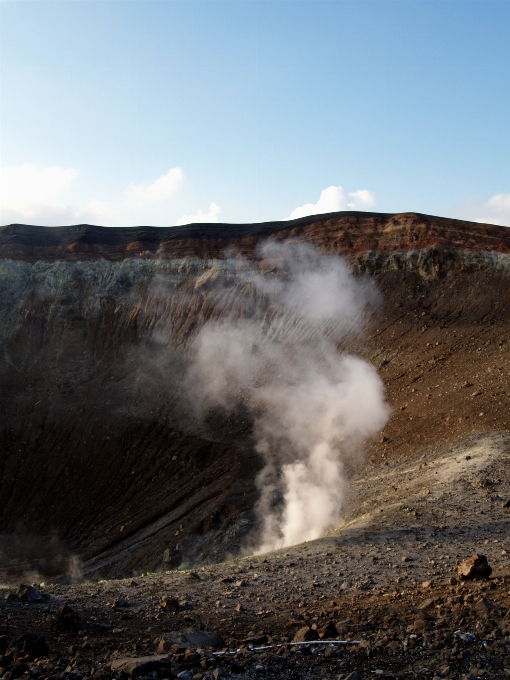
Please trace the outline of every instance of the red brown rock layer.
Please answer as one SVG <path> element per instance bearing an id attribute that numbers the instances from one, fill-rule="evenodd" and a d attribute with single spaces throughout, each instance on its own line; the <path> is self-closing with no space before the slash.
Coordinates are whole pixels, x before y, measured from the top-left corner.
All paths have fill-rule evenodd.
<path id="1" fill-rule="evenodd" d="M 220 224 L 162 228 L 153 227 L 109 228 L 86 225 L 53 228 L 22 225 L 11 225 L 0 228 L 0 258 L 33 262 L 40 260 L 90 261 L 99 258 L 115 261 L 130 257 L 198 257 L 204 259 L 221 257 L 225 248 L 233 246 L 245 255 L 252 255 L 260 238 L 271 237 L 279 239 L 298 238 L 307 242 L 311 241 L 326 251 L 353 254 L 368 250 L 383 252 L 405 251 L 439 246 L 510 253 L 510 230 L 504 227 L 436 217 L 414 213 L 390 214 L 341 212 L 303 218 L 291 221 L 236 225 Z"/>

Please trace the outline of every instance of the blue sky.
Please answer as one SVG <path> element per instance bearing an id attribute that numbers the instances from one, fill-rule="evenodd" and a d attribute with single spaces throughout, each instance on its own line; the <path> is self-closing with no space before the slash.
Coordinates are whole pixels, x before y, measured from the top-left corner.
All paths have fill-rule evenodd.
<path id="1" fill-rule="evenodd" d="M 109 226 L 147 224 L 164 226 L 194 221 L 254 222 L 339 209 L 366 209 L 384 212 L 414 211 L 510 225 L 510 2 L 486 0 L 328 0 L 203 0 L 2 0 L 1 5 L 1 221 L 61 225 L 86 221 Z"/>

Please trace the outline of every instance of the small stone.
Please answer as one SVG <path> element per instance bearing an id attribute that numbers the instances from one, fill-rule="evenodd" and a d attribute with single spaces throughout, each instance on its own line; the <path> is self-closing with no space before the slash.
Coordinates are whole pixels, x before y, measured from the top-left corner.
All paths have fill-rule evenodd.
<path id="1" fill-rule="evenodd" d="M 19 587 L 17 595 L 19 600 L 29 603 L 29 604 L 43 602 L 44 598 L 38 590 L 29 585 L 23 585 L 23 584 Z"/>
<path id="2" fill-rule="evenodd" d="M 465 560 L 458 566 L 458 579 L 463 580 L 484 579 L 489 577 L 492 572 L 492 568 L 488 563 L 486 556 L 480 554 L 476 554 Z"/>
<path id="3" fill-rule="evenodd" d="M 303 642 L 310 641 L 318 639 L 318 635 L 316 631 L 309 627 L 305 626 L 298 630 L 294 636 L 293 641 L 296 642 Z"/>
<path id="4" fill-rule="evenodd" d="M 319 635 L 321 639 L 327 639 L 336 638 L 338 634 L 337 629 L 333 621 L 330 620 L 325 626 L 319 629 Z"/>
<path id="5" fill-rule="evenodd" d="M 421 611 L 425 610 L 429 608 L 434 604 L 434 600 L 430 598 L 428 598 L 420 603 L 417 607 L 417 609 Z"/>
<path id="6" fill-rule="evenodd" d="M 223 639 L 217 634 L 208 632 L 193 628 L 184 633 L 176 631 L 165 634 L 159 641 L 158 654 L 173 652 L 172 646 L 183 650 L 193 647 L 219 649 L 225 647 Z"/>
<path id="7" fill-rule="evenodd" d="M 500 608 L 482 599 L 477 602 L 475 606 L 477 613 L 483 616 L 488 615 L 492 613 L 500 611 Z"/>
<path id="8" fill-rule="evenodd" d="M 149 657 L 127 658 L 117 659 L 111 662 L 110 667 L 112 672 L 116 671 L 122 675 L 128 675 L 134 678 L 147 675 L 150 673 L 170 667 L 170 662 L 167 656 L 147 656 Z"/>
<path id="9" fill-rule="evenodd" d="M 177 677 L 181 680 L 192 680 L 193 676 L 192 672 L 188 670 L 185 670 L 178 673 Z"/>
<path id="10" fill-rule="evenodd" d="M 173 612 L 179 612 L 180 606 L 178 600 L 168 595 L 163 595 L 160 600 L 160 605 L 159 603 L 160 608 L 166 611 Z"/>
<path id="11" fill-rule="evenodd" d="M 429 580 L 422 582 L 422 588 L 424 589 L 428 589 L 432 586 L 433 582 L 433 580 Z"/>
<path id="12" fill-rule="evenodd" d="M 413 626 L 414 629 L 416 633 L 421 633 L 424 631 L 425 627 L 425 622 L 423 619 L 419 618 L 414 621 Z"/>
<path id="13" fill-rule="evenodd" d="M 130 604 L 125 598 L 121 597 L 119 597 L 115 602 L 115 607 L 122 608 L 126 608 L 130 606 Z"/>
<path id="14" fill-rule="evenodd" d="M 54 616 L 53 623 L 57 630 L 64 632 L 77 632 L 81 627 L 81 620 L 79 614 L 66 604 L 63 604 L 57 611 Z"/>

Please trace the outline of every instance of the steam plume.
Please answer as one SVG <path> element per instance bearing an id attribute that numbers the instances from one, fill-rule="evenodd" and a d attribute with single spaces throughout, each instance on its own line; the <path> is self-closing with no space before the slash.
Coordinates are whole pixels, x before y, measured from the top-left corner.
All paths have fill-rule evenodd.
<path id="1" fill-rule="evenodd" d="M 256 509 L 260 525 L 257 550 L 262 552 L 316 538 L 338 520 L 345 492 L 344 463 L 348 456 L 358 455 L 365 439 L 377 433 L 385 425 L 388 415 L 383 386 L 373 366 L 364 360 L 346 353 L 345 348 L 359 341 L 370 312 L 378 300 L 377 290 L 371 280 L 354 278 L 340 257 L 323 255 L 316 248 L 298 243 L 283 245 L 267 241 L 259 250 L 259 267 L 240 257 L 233 257 L 211 276 L 222 290 L 221 300 L 230 300 L 215 320 L 207 322 L 200 331 L 194 344 L 194 360 L 189 376 L 201 409 L 220 407 L 230 410 L 241 404 L 253 414 L 256 451 L 263 457 L 264 467 L 256 479 L 260 494 Z"/>

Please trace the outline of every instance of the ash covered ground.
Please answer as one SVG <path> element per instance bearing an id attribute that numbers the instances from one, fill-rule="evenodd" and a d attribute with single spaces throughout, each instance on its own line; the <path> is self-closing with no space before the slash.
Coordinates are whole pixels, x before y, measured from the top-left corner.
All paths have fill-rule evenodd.
<path id="1" fill-rule="evenodd" d="M 402 464 L 383 463 L 353 482 L 358 490 L 342 529 L 315 541 L 256 557 L 250 556 L 192 570 L 177 570 L 146 574 L 133 578 L 76 584 L 34 584 L 38 593 L 18 596 L 12 585 L 1 602 L 2 677 L 13 678 L 28 672 L 33 678 L 107 678 L 128 675 L 151 678 L 216 678 L 231 674 L 241 678 L 374 678 L 504 678 L 510 667 L 510 539 L 508 532 L 510 489 L 510 441 L 508 435 L 472 436 L 440 450 L 424 450 L 415 461 Z M 493 569 L 489 578 L 459 581 L 458 564 L 468 556 L 483 553 Z M 48 649 L 40 659 L 31 658 L 29 643 L 17 655 L 11 644 L 27 633 L 44 636 Z M 221 638 L 206 636 L 193 638 L 192 630 L 215 634 Z M 341 639 L 349 644 L 322 644 Z"/>

